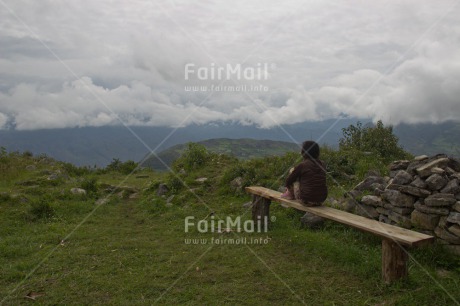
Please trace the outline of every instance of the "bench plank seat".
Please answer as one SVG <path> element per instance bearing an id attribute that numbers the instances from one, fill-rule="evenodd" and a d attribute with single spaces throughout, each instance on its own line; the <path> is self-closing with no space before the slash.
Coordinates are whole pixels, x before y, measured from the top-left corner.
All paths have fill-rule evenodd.
<path id="1" fill-rule="evenodd" d="M 281 193 L 267 188 L 256 186 L 249 187 L 245 187 L 247 192 L 261 196 L 265 198 L 286 204 L 290 207 L 303 211 L 311 213 L 321 217 L 335 221 L 373 234 L 381 237 L 390 239 L 409 247 L 431 244 L 434 239 L 434 237 L 381 222 L 336 209 L 325 206 L 308 207 L 295 200 L 289 200 L 281 197 Z"/>
<path id="2" fill-rule="evenodd" d="M 289 200 L 281 197 L 281 193 L 270 189 L 258 186 L 246 187 L 247 192 L 253 194 L 253 198 L 252 217 L 255 223 L 263 219 L 268 220 L 271 200 L 282 203 L 282 205 L 290 207 L 350 226 L 359 230 L 373 234 L 382 238 L 382 275 L 384 282 L 389 283 L 407 277 L 408 273 L 408 264 L 409 254 L 406 247 L 416 247 L 430 244 L 434 242 L 434 237 L 406 229 L 391 225 L 336 209 L 325 206 L 307 207 L 300 202 L 295 200 Z"/>

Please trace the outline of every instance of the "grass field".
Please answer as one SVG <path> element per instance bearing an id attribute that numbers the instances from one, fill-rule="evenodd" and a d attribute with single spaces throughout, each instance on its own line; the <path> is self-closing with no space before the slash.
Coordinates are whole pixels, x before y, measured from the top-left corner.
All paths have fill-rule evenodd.
<path id="1" fill-rule="evenodd" d="M 272 204 L 271 214 L 275 219 L 268 233 L 247 233 L 234 231 L 227 233 L 202 233 L 194 227 L 186 234 L 184 230 L 184 219 L 193 215 L 195 223 L 206 218 L 211 221 L 210 212 L 214 212 L 213 219 L 239 216 L 244 220 L 250 219 L 250 211 L 241 205 L 251 199 L 245 194 L 219 192 L 217 185 L 219 171 L 203 170 L 188 174 L 188 189 L 181 189 L 168 204 L 166 198 L 155 195 L 157 183 L 168 180 L 167 174 L 146 171 L 130 177 L 117 173 L 91 174 L 99 186 L 106 184 L 130 186 L 139 189 L 138 197 L 131 199 L 123 194 L 111 194 L 99 189 L 95 194 L 75 195 L 70 193 L 70 188 L 81 186 L 86 177 L 76 176 L 48 181 L 46 169 L 54 173 L 62 167 L 52 162 L 42 164 L 31 158 L 10 161 L 10 167 L 3 166 L 3 175 L 0 187 L 0 300 L 2 305 L 17 305 L 32 302 L 45 305 L 68 304 L 129 304 L 250 305 L 255 304 L 286 305 L 456 305 L 460 299 L 459 285 L 460 269 L 458 260 L 435 247 L 410 252 L 409 279 L 387 286 L 381 280 L 380 239 L 331 222 L 317 230 L 302 228 L 299 221 L 300 213 Z M 210 175 L 205 183 L 196 182 L 195 178 L 201 176 L 206 172 Z M 96 204 L 97 199 L 106 197 L 108 201 L 103 204 Z M 34 164 L 34 170 L 25 170 L 26 166 Z"/>

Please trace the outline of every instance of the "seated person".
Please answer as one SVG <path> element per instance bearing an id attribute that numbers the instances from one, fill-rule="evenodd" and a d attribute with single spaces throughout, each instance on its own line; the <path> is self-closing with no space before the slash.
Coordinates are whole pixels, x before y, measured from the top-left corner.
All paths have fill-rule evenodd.
<path id="1" fill-rule="evenodd" d="M 303 158 L 303 161 L 291 170 L 289 175 L 286 180 L 286 192 L 281 196 L 285 198 L 300 200 L 305 206 L 318 206 L 322 204 L 327 197 L 328 192 L 326 182 L 326 176 L 325 165 L 319 158 L 320 152 L 319 145 L 313 141 L 305 141 L 302 145 L 301 154 Z"/>

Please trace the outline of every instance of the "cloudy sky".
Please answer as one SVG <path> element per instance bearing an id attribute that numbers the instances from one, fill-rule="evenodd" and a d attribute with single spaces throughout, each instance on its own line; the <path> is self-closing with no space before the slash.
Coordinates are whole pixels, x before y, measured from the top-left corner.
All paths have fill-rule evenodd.
<path id="1" fill-rule="evenodd" d="M 184 126 L 194 123 L 233 122 L 269 128 L 281 124 L 345 117 L 371 118 L 393 124 L 460 120 L 460 0 L 337 1 L 264 0 L 208 1 L 108 1 L 0 0 L 0 128 L 30 129 L 112 125 L 117 124 L 163 126 Z"/>

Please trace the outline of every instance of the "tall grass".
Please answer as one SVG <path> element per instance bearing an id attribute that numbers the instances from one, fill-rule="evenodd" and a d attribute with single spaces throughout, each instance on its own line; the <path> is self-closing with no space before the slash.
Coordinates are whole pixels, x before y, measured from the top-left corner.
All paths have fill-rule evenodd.
<path id="1" fill-rule="evenodd" d="M 212 155 L 202 164 L 175 175 L 149 172 L 147 177 L 128 177 L 119 171 L 82 173 L 54 185 L 20 186 L 14 178 L 8 186 L 7 193 L 0 193 L 0 299 L 6 306 L 32 302 L 24 297 L 31 292 L 40 293 L 35 302 L 42 304 L 104 304 L 117 305 L 132 304 L 197 305 L 208 304 L 329 305 L 454 305 L 460 298 L 458 287 L 460 272 L 458 258 L 447 255 L 443 249 L 437 247 L 410 251 L 410 279 L 386 286 L 381 279 L 381 255 L 380 240 L 372 236 L 332 222 L 326 222 L 325 226 L 315 230 L 302 227 L 299 221 L 301 214 L 293 210 L 287 210 L 273 202 L 271 206 L 271 216 L 275 217 L 269 232 L 261 234 L 232 231 L 228 233 L 184 231 L 184 218 L 192 215 L 197 222 L 213 216 L 221 218 L 240 216 L 243 221 L 251 218 L 251 210 L 242 206 L 251 197 L 226 188 L 235 177 L 243 177 L 243 184 L 263 183 L 272 188 L 284 180 L 286 171 L 298 161 L 298 152 L 279 157 L 271 157 L 244 162 L 222 155 Z M 79 186 L 93 192 L 98 197 L 107 196 L 97 186 L 115 184 L 121 182 L 142 191 L 139 199 L 125 199 L 113 194 L 105 204 L 95 205 L 96 197 L 81 197 L 70 194 L 70 188 Z M 267 244 L 210 244 L 211 239 L 239 238 L 266 238 Z M 174 176 L 182 188 L 173 188 L 167 196 L 174 194 L 174 200 L 167 204 L 167 198 L 155 194 L 159 183 L 169 183 Z M 351 175 L 359 176 L 359 172 L 376 167 L 372 160 L 354 164 L 350 158 Z M 39 171 L 26 171 L 19 176 L 23 180 L 32 180 L 40 177 Z M 337 154 L 328 162 L 339 169 L 344 157 Z M 194 245 L 185 243 L 188 238 L 206 239 L 207 243 Z M 207 176 L 209 183 L 196 182 L 195 178 Z M 21 157 L 17 163 L 27 165 L 30 161 Z M 64 172 L 62 164 L 56 162 L 55 169 Z M 336 154 L 325 149 L 323 158 L 328 160 L 328 154 Z M 347 179 L 337 176 L 338 183 L 345 183 Z M 194 191 L 183 188 L 184 183 Z"/>

